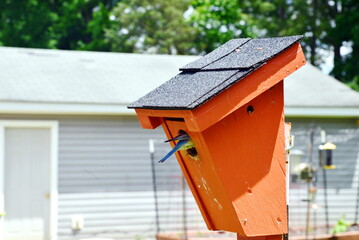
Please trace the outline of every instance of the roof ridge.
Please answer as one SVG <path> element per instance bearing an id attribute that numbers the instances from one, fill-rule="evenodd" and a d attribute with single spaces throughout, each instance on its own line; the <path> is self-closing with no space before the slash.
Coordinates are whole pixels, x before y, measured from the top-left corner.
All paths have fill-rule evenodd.
<path id="1" fill-rule="evenodd" d="M 130 108 L 163 109 L 194 109 L 223 91 L 254 71 L 268 60 L 279 54 L 300 40 L 302 36 L 291 36 L 287 37 L 283 37 L 263 39 L 232 39 L 210 53 L 201 58 L 190 63 L 181 68 L 182 72 L 157 88 L 128 106 Z"/>
<path id="2" fill-rule="evenodd" d="M 198 71 L 211 64 L 214 62 L 219 60 L 223 58 L 231 53 L 236 49 L 247 43 L 247 42 L 251 40 L 250 38 L 239 38 L 237 39 L 232 39 L 223 44 L 209 53 L 198 59 L 184 66 L 179 69 L 181 71 Z"/>

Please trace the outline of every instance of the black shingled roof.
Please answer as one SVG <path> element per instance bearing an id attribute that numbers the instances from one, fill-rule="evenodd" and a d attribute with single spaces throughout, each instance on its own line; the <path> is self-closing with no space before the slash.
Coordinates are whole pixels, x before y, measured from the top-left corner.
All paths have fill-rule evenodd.
<path id="1" fill-rule="evenodd" d="M 141 98 L 129 105 L 128 108 L 159 109 L 168 109 L 166 110 L 177 109 L 190 110 L 199 106 L 240 80 L 264 64 L 270 59 L 277 55 L 301 39 L 303 36 L 291 36 L 287 37 L 252 39 L 247 38 L 241 39 L 233 39 L 224 44 L 210 53 L 195 61 L 188 64 L 180 69 L 182 72 Z"/>

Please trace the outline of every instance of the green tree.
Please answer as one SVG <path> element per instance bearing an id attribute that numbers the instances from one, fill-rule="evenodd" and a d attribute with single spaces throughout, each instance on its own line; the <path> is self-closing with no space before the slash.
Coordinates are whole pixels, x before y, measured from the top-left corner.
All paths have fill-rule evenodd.
<path id="1" fill-rule="evenodd" d="M 333 76 L 340 80 L 349 84 L 354 89 L 359 90 L 359 72 L 358 68 L 359 64 L 359 4 L 357 0 L 336 0 L 332 1 L 326 1 L 326 6 L 325 10 L 327 15 L 330 16 L 330 24 L 328 24 L 327 33 L 323 41 L 332 47 L 334 52 L 334 67 L 332 73 Z M 346 45 L 352 50 L 350 53 L 346 54 L 341 53 L 341 48 Z"/>
<path id="2" fill-rule="evenodd" d="M 209 52 L 216 48 L 220 45 L 231 39 L 235 38 L 254 37 L 258 34 L 253 24 L 254 23 L 252 17 L 246 13 L 242 11 L 243 4 L 241 1 L 225 0 L 193 0 L 192 3 L 193 11 L 190 18 L 192 25 L 198 29 L 197 39 L 194 43 L 198 52 Z"/>
<path id="3" fill-rule="evenodd" d="M 320 66 L 327 57 L 327 52 L 334 52 L 334 68 L 331 74 L 339 80 L 350 84 L 351 88 L 359 88 L 357 81 L 359 74 L 357 67 L 359 63 L 359 5 L 357 0 L 329 0 L 325 1 L 313 0 L 273 0 L 269 1 L 259 0 L 246 1 L 193 0 L 192 5 L 194 9 L 191 19 L 194 26 L 198 27 L 201 33 L 200 37 L 200 41 L 195 42 L 196 48 L 208 52 L 218 46 L 217 45 L 235 37 L 271 37 L 293 35 L 304 35 L 302 42 L 303 49 L 309 62 L 316 66 Z M 350 45 L 352 49 L 351 53 L 345 55 L 341 54 L 340 50 L 344 44 Z"/>
<path id="4" fill-rule="evenodd" d="M 110 13 L 114 23 L 110 28 L 106 29 L 106 40 L 110 43 L 112 51 L 129 52 L 136 52 L 143 53 L 147 52 L 164 54 L 186 54 L 191 53 L 193 47 L 192 42 L 195 36 L 195 29 L 191 27 L 183 16 L 189 6 L 187 0 L 125 0 L 120 2 Z"/>
<path id="5" fill-rule="evenodd" d="M 105 29 L 111 26 L 112 22 L 110 19 L 109 11 L 109 7 L 107 7 L 102 3 L 100 3 L 97 7 L 97 11 L 93 12 L 92 19 L 88 22 L 86 30 L 86 34 L 90 34 L 90 41 L 82 46 L 82 49 L 84 50 L 111 51 L 110 46 L 107 41 L 106 43 L 105 36 Z"/>
<path id="6" fill-rule="evenodd" d="M 108 13 L 114 4 L 114 0 L 53 0 L 49 1 L 33 0 L 4 0 L 0 2 L 0 45 L 22 47 L 47 48 L 97 50 L 105 51 L 110 50 L 109 46 L 104 39 L 104 29 L 111 24 Z"/>
<path id="7" fill-rule="evenodd" d="M 316 46 L 310 44 L 317 42 L 314 40 L 317 36 L 313 34 L 313 30 L 310 24 L 310 15 L 314 14 L 309 7 L 309 2 L 300 0 L 287 1 L 285 0 L 278 0 L 268 1 L 256 0 L 252 2 L 247 1 L 244 7 L 245 11 L 252 16 L 256 26 L 262 30 L 260 37 L 271 37 L 293 35 L 303 34 L 307 36 L 309 31 L 309 38 L 305 37 L 302 43 L 304 49 L 306 50 L 308 58 L 312 64 L 317 65 L 315 51 Z"/>
<path id="8" fill-rule="evenodd" d="M 111 22 L 109 18 L 109 12 L 113 6 L 113 1 L 109 0 L 75 0 L 69 1 L 63 0 L 58 2 L 56 12 L 60 17 L 53 26 L 53 31 L 57 42 L 56 47 L 60 49 L 87 50 L 106 51 L 110 50 L 110 48 L 106 41 L 104 36 L 106 28 L 110 26 Z"/>
<path id="9" fill-rule="evenodd" d="M 359 77 L 359 71 L 356 69 L 359 64 L 359 3 L 355 0 L 334 0 L 326 1 L 312 0 L 308 1 L 298 0 L 274 0 L 274 1 L 262 3 L 259 1 L 250 2 L 250 6 L 254 8 L 253 15 L 255 17 L 257 26 L 266 30 L 265 36 L 279 36 L 297 34 L 305 34 L 302 43 L 308 59 L 313 65 L 318 66 L 322 63 L 327 56 L 323 52 L 331 50 L 334 54 L 334 67 L 331 73 L 336 79 L 346 83 L 351 83 L 350 86 L 359 88 L 355 80 Z M 341 53 L 341 48 L 345 45 L 351 45 L 352 51 L 348 54 Z M 265 11 L 261 11 L 262 5 L 268 5 Z"/>
<path id="10" fill-rule="evenodd" d="M 9 46 L 43 48 L 53 48 L 77 50 L 115 51 L 128 52 L 145 52 L 175 54 L 196 54 L 210 51 L 232 38 L 247 37 L 268 37 L 304 34 L 302 45 L 308 60 L 314 65 L 319 66 L 328 57 L 324 54 L 329 51 L 334 54 L 334 67 L 331 73 L 334 77 L 346 83 L 354 89 L 359 89 L 359 73 L 357 69 L 359 64 L 359 5 L 357 0 L 274 0 L 267 1 L 259 0 L 143 0 L 53 0 L 46 1 L 35 0 L 1 0 L 0 5 L 0 45 Z M 346 53 L 342 51 L 345 47 L 351 51 Z"/>
<path id="11" fill-rule="evenodd" d="M 289 0 L 278 0 L 266 1 L 262 0 L 242 1 L 235 1 L 227 0 L 223 1 L 217 0 L 193 0 L 192 4 L 194 11 L 191 17 L 193 25 L 199 27 L 203 39 L 200 44 L 207 46 L 198 46 L 198 48 L 203 49 L 207 52 L 218 46 L 218 43 L 222 43 L 232 38 L 243 37 L 271 37 L 303 34 L 307 37 L 304 38 L 303 45 L 312 64 L 319 65 L 320 62 L 316 53 L 317 47 L 317 40 L 319 33 L 311 24 L 318 15 L 317 11 L 310 10 L 312 6 L 309 1 L 297 0 L 287 1 Z"/>
<path id="12" fill-rule="evenodd" d="M 47 1 L 29 0 L 2 0 L 0 3 L 0 45 L 9 46 L 24 47 L 45 48 L 54 47 L 54 42 L 51 41 L 52 37 L 51 25 L 57 20 L 57 15 L 50 11 L 51 3 Z"/>
<path id="13" fill-rule="evenodd" d="M 272 6 L 267 8 L 267 11 L 258 11 L 254 15 L 258 26 L 266 30 L 265 36 L 271 36 L 299 34 L 305 34 L 302 43 L 308 59 L 313 65 L 318 66 L 324 61 L 327 56 L 323 53 L 329 51 L 334 53 L 334 67 L 331 73 L 336 79 L 346 83 L 351 83 L 350 85 L 354 90 L 359 88 L 355 79 L 359 78 L 359 71 L 356 69 L 359 64 L 359 3 L 355 0 L 334 0 L 326 1 L 312 0 L 308 1 L 298 0 L 275 0 L 270 3 L 264 3 Z M 341 49 L 345 44 L 351 45 L 352 51 L 348 54 L 341 53 Z"/>

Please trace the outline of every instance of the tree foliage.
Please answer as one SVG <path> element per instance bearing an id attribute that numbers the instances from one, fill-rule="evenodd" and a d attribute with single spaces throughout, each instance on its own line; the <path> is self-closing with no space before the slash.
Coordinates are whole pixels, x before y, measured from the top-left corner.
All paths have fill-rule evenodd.
<path id="1" fill-rule="evenodd" d="M 195 29 L 189 25 L 183 15 L 188 8 L 189 4 L 186 0 L 181 1 L 175 0 L 125 0 L 118 3 L 111 13 L 115 20 L 111 28 L 106 30 L 106 39 L 111 43 L 111 50 L 125 52 L 143 52 L 174 54 L 186 54 L 190 53 L 193 46 L 192 42 L 195 36 Z"/>
<path id="2" fill-rule="evenodd" d="M 357 0 L 338 0 L 334 1 L 328 1 L 325 10 L 330 22 L 327 29 L 327 35 L 324 39 L 325 44 L 332 46 L 334 54 L 334 67 L 332 71 L 333 76 L 342 81 L 351 83 L 350 85 L 359 90 L 359 72 L 358 68 L 359 64 L 359 4 Z M 345 55 L 341 53 L 341 48 L 346 45 L 351 48 L 351 52 Z"/>
<path id="3" fill-rule="evenodd" d="M 359 89 L 358 83 L 359 73 L 358 69 L 359 63 L 359 5 L 357 0 L 276 0 L 266 1 L 262 0 L 240 1 L 193 0 L 194 13 L 192 17 L 192 22 L 195 26 L 199 27 L 204 40 L 197 44 L 196 48 L 205 50 L 207 52 L 215 48 L 217 43 L 222 43 L 226 40 L 233 37 L 269 37 L 293 35 L 304 35 L 302 45 L 308 60 L 315 66 L 320 66 L 328 57 L 328 53 L 333 53 L 334 57 L 334 67 L 331 73 L 334 77 L 341 81 L 348 83 L 353 89 Z M 342 52 L 345 47 L 352 49 L 346 54 Z"/>
<path id="4" fill-rule="evenodd" d="M 47 48 L 52 47 L 52 43 L 50 40 L 53 34 L 51 30 L 52 25 L 57 18 L 57 15 L 50 11 L 51 5 L 48 1 L 26 0 L 18 0 L 14 1 L 10 0 L 2 0 L 0 3 L 0 45 L 23 47 L 32 47 L 36 48 L 41 47 Z"/>
<path id="5" fill-rule="evenodd" d="M 44 1 L 38 0 L 2 0 L 0 3 L 0 45 L 22 47 L 45 48 L 71 49 L 76 50 L 80 49 L 89 50 L 110 50 L 104 39 L 104 29 L 109 27 L 110 21 L 108 15 L 108 11 L 113 7 L 113 0 L 71 0 L 73 1 L 59 0 Z"/>
<path id="6" fill-rule="evenodd" d="M 350 82 L 354 80 L 356 76 L 359 77 L 359 73 L 357 69 L 359 62 L 359 5 L 357 0 L 331 0 L 327 1 L 311 0 L 307 1 L 297 0 L 287 1 L 289 0 L 275 0 L 270 3 L 266 2 L 265 5 L 271 5 L 267 11 L 257 11 L 257 14 L 253 14 L 257 20 L 256 24 L 266 31 L 265 36 L 291 35 L 294 34 L 304 34 L 303 45 L 308 59 L 313 65 L 318 66 L 327 58 L 326 52 L 333 52 L 334 58 L 334 67 L 331 73 L 337 79 L 344 82 Z M 349 46 L 353 50 L 347 54 L 341 53 L 341 49 Z M 255 7 L 260 9 L 263 4 L 260 4 Z"/>
<path id="7" fill-rule="evenodd" d="M 322 12 L 318 11 L 318 6 L 315 5 L 316 0 L 310 0 L 306 1 L 300 0 L 278 0 L 268 1 L 257 0 L 253 1 L 247 1 L 244 7 L 245 11 L 252 16 L 256 26 L 262 30 L 260 37 L 270 37 L 294 35 L 304 35 L 302 45 L 309 61 L 316 66 L 320 65 L 321 61 L 317 52 L 319 44 L 321 44 L 318 40 L 323 32 L 324 26 L 327 21 L 326 17 Z"/>
<path id="8" fill-rule="evenodd" d="M 193 13 L 191 15 L 190 20 L 193 26 L 197 28 L 199 33 L 197 37 L 197 41 L 195 42 L 196 48 L 199 52 L 208 52 L 216 48 L 220 45 L 233 38 L 250 37 L 256 37 L 255 29 L 252 18 L 247 14 L 242 11 L 240 2 L 229 0 L 192 0 Z"/>
<path id="9" fill-rule="evenodd" d="M 104 39 L 105 28 L 109 27 L 111 23 L 109 16 L 109 10 L 112 8 L 113 4 L 111 0 L 75 0 L 69 1 L 63 0 L 58 2 L 58 7 L 57 14 L 61 17 L 54 23 L 53 30 L 56 37 L 56 47 L 62 49 L 70 49 L 91 50 L 106 51 L 110 50 L 109 46 Z"/>
<path id="10" fill-rule="evenodd" d="M 331 73 L 334 77 L 346 83 L 355 89 L 359 89 L 359 7 L 358 0 L 245 0 L 94 0 L 1 0 L 0 5 L 0 45 L 9 46 L 41 48 L 52 48 L 78 50 L 115 51 L 128 52 L 180 54 L 196 54 L 209 52 L 230 39 L 242 37 L 269 37 L 304 34 L 302 45 L 308 60 L 316 66 L 320 66 L 330 53 L 334 56 L 334 67 Z"/>

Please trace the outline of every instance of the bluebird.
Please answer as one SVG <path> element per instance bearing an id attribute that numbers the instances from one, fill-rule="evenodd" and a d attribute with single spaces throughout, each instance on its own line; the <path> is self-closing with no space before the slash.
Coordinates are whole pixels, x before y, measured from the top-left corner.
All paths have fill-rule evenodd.
<path id="1" fill-rule="evenodd" d="M 194 145 L 188 134 L 183 132 L 184 133 L 181 133 L 175 137 L 171 139 L 165 141 L 165 142 L 176 141 L 174 140 L 179 140 L 178 142 L 172 150 L 168 153 L 160 160 L 159 159 L 159 163 L 161 163 L 168 159 L 169 157 L 177 151 L 180 150 L 186 150 L 194 147 Z"/>

